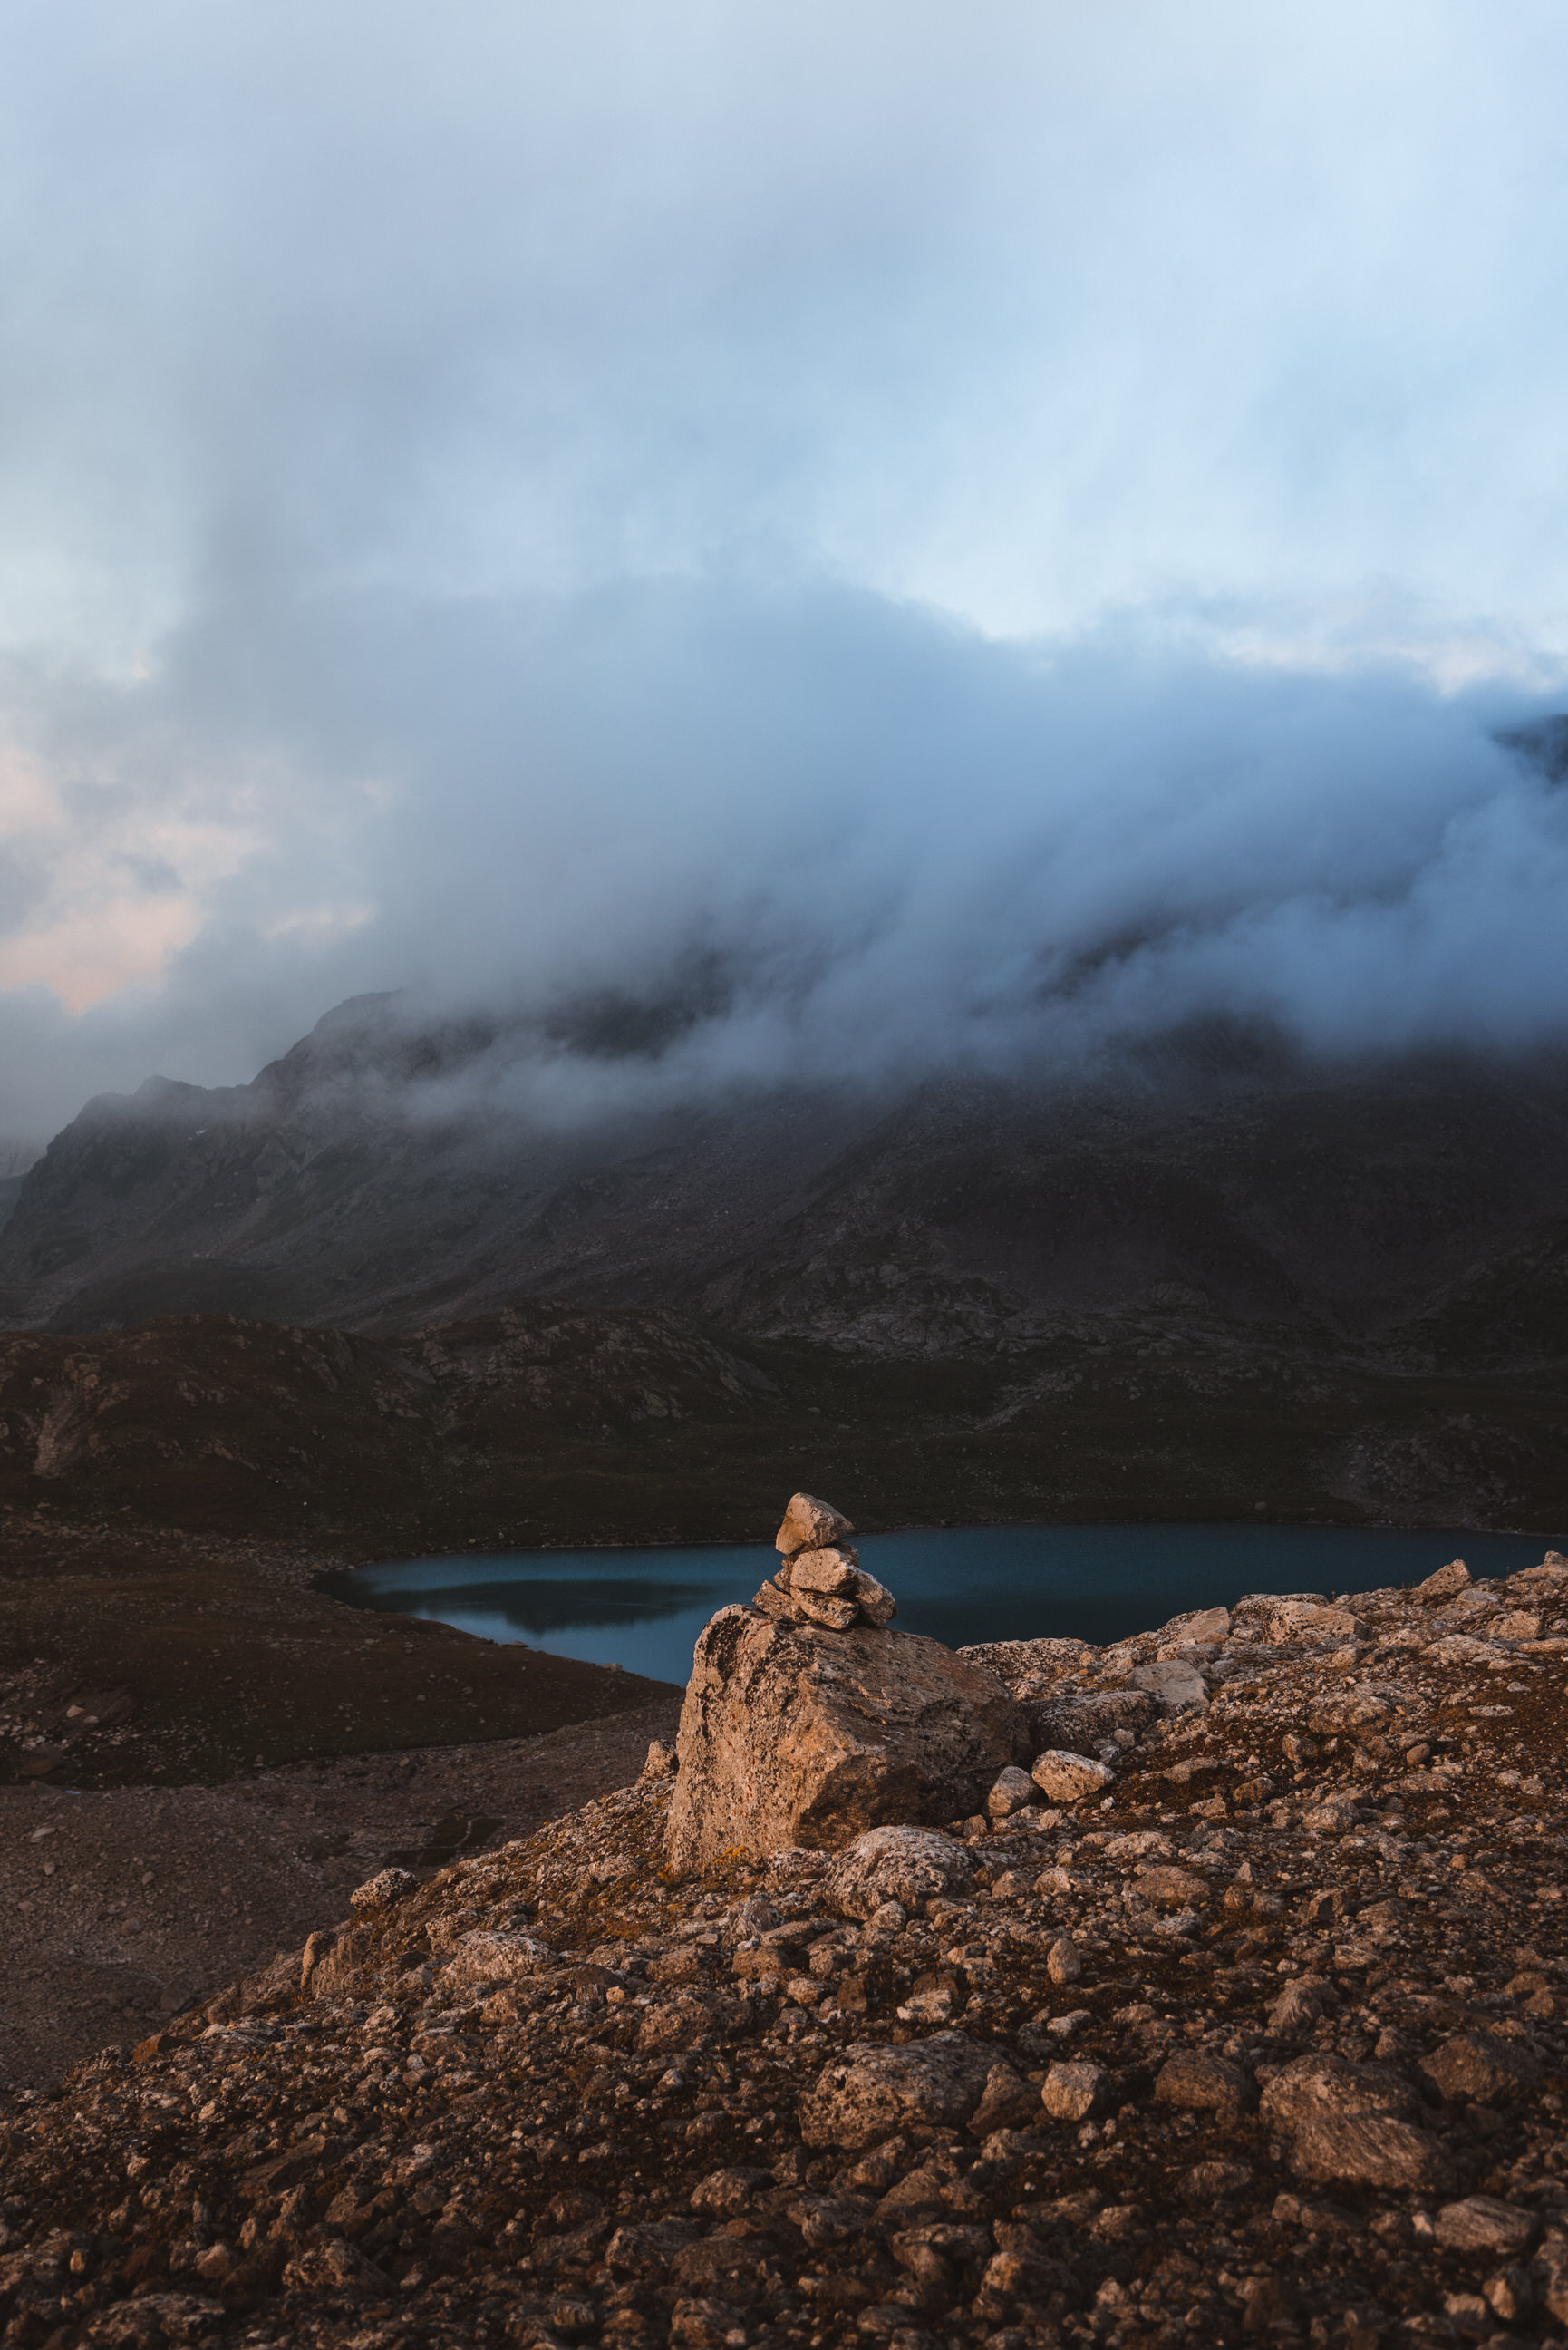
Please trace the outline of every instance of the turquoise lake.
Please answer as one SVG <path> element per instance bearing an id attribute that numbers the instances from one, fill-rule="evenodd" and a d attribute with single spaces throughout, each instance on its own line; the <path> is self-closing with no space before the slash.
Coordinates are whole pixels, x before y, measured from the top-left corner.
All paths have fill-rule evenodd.
<path id="1" fill-rule="evenodd" d="M 1104 1643 L 1154 1626 L 1186 1609 L 1231 1602 L 1248 1591 L 1343 1593 L 1415 1582 L 1457 1555 L 1478 1575 L 1507 1574 L 1542 1559 L 1542 1538 L 1448 1531 L 1276 1526 L 1096 1524 L 921 1529 L 862 1538 L 862 1563 L 896 1593 L 899 1628 L 929 1635 L 952 1647 L 1004 1638 L 1069 1635 Z M 352 1605 L 441 1621 L 493 1641 L 513 1642 L 683 1684 L 698 1632 L 719 1606 L 749 1599 L 778 1562 L 768 1546 L 744 1546 L 472 1554 L 371 1565 L 335 1577 L 325 1587 Z"/>

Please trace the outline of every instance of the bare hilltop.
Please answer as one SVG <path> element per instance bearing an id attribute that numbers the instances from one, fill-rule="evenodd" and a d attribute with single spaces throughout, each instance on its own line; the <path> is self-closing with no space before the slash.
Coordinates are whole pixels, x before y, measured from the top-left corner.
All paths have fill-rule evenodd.
<path id="1" fill-rule="evenodd" d="M 1563 1942 L 1568 1564 L 1557 1556 L 1494 1585 L 1449 1562 L 1412 1590 L 1256 1596 L 1114 1645 L 1041 1639 L 954 1654 L 874 1619 L 890 1596 L 861 1587 L 846 1523 L 802 1494 L 781 1529 L 782 1567 L 755 1607 L 722 1610 L 702 1636 L 675 1744 L 655 1740 L 639 1776 L 523 1835 L 437 1866 L 380 1868 L 273 1964 L 205 1993 L 133 2048 L 111 2047 L 0 2107 L 0 2339 L 35 2345 L 612 2345 L 700 2350 L 1179 2345 L 1262 2342 L 1402 2350 L 1436 2343 L 1555 2344 L 1568 2326 L 1568 1979 Z"/>

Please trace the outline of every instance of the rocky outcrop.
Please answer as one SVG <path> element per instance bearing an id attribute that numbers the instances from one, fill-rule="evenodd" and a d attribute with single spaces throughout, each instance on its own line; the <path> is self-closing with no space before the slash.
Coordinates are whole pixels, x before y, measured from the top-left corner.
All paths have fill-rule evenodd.
<path id="1" fill-rule="evenodd" d="M 759 1856 L 793 1846 L 834 1852 L 881 1824 L 945 1824 L 978 1813 L 1000 1770 L 1028 1753 L 1027 1726 L 1018 1709 L 994 1680 L 931 1639 L 860 1626 L 838 1630 L 739 1607 L 720 1610 L 699 1638 L 681 1717 L 668 1846 L 670 1866 L 682 1872 L 710 1865 L 723 1855 Z"/>
<path id="2" fill-rule="evenodd" d="M 966 1816 L 961 1838 L 909 1821 L 867 1829 L 834 1856 L 796 1843 L 672 1881 L 662 1861 L 679 1785 L 666 1757 L 619 1792 L 413 1885 L 384 1870 L 296 1955 L 77 2069 L 57 2094 L 0 2093 L 0 2336 L 68 2350 L 286 2345 L 293 2350 L 599 2343 L 607 2350 L 788 2350 L 811 2339 L 909 2350 L 1265 2343 L 1379 2350 L 1494 2340 L 1542 2350 L 1568 2325 L 1568 1983 L 1558 1922 L 1568 1883 L 1563 1734 L 1568 1570 L 1552 1561 L 1504 1586 L 1356 1595 L 1353 1642 L 1312 1617 L 1241 1606 L 1200 1671 L 1211 1701 L 1119 1741 L 1109 1797 Z M 778 1626 L 738 1610 L 742 1624 L 818 1659 L 899 1650 L 896 1635 Z M 1098 1652 L 1072 1669 L 1091 1698 L 1180 1639 L 1179 1626 Z M 1445 1653 L 1449 1608 L 1495 1628 L 1530 1606 L 1542 1637 L 1488 1631 L 1476 1659 Z"/>
<path id="3" fill-rule="evenodd" d="M 997 1772 L 1028 1740 L 1006 1696 L 935 1642 L 914 1636 L 857 1630 L 839 1634 L 813 1626 L 771 1621 L 742 1607 L 720 1611 L 698 1640 L 678 1742 L 680 1768 L 670 1821 L 670 1859 L 679 1870 L 705 1866 L 726 1852 L 759 1856 L 792 1845 L 835 1851 L 868 1827 L 885 1823 L 949 1821 L 976 1812 Z"/>

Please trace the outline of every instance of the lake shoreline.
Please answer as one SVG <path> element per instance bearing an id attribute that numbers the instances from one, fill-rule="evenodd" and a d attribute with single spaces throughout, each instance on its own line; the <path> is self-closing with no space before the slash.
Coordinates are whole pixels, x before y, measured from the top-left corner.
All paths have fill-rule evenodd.
<path id="1" fill-rule="evenodd" d="M 1180 1520 L 929 1525 L 859 1535 L 867 1566 L 900 1594 L 899 1627 L 956 1648 L 984 1640 L 1064 1636 L 1099 1643 L 1124 1636 L 1154 1615 L 1233 1602 L 1248 1591 L 1321 1590 L 1325 1597 L 1371 1583 L 1414 1583 L 1457 1555 L 1502 1573 L 1530 1557 L 1541 1537 L 1449 1527 L 1380 1528 Z M 763 1543 L 447 1552 L 413 1559 L 367 1561 L 319 1580 L 327 1596 L 372 1615 L 444 1624 L 483 1640 L 684 1679 L 697 1632 L 721 1606 L 748 1603 L 774 1564 L 772 1548 Z"/>

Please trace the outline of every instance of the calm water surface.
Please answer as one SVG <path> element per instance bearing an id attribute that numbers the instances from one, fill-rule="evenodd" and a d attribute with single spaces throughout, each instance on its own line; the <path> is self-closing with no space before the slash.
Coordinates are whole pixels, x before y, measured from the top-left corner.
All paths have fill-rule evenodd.
<path id="1" fill-rule="evenodd" d="M 1340 1593 L 1414 1582 L 1457 1555 L 1476 1574 L 1506 1574 L 1541 1560 L 1540 1538 L 1431 1530 L 1104 1524 L 926 1529 L 862 1538 L 862 1563 L 896 1593 L 898 1627 L 932 1636 L 952 1647 L 1002 1638 L 1070 1635 L 1104 1643 L 1159 1624 L 1179 1611 L 1233 1601 L 1249 1591 Z M 493 1641 L 525 1643 L 554 1653 L 684 1683 L 696 1636 L 718 1607 L 750 1598 L 778 1561 L 763 1545 L 457 1555 L 370 1565 L 335 1578 L 327 1587 L 353 1605 L 441 1621 Z"/>

